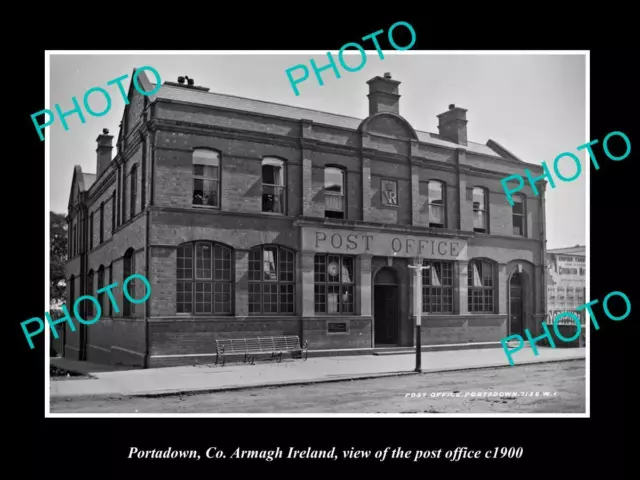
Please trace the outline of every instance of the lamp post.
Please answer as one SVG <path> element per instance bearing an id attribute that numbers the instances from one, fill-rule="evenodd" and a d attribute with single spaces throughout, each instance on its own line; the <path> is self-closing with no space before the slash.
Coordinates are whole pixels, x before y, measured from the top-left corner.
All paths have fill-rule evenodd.
<path id="1" fill-rule="evenodd" d="M 414 292 L 414 310 L 416 325 L 416 364 L 415 371 L 419 373 L 421 372 L 421 326 L 422 304 L 422 270 L 430 268 L 424 265 L 421 257 L 414 257 L 414 265 L 409 265 L 409 268 L 413 269 L 415 273 Z"/>

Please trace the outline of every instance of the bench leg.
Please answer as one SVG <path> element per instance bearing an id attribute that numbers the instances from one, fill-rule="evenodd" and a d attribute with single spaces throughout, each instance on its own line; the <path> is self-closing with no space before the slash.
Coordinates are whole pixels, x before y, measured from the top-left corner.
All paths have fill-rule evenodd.
<path id="1" fill-rule="evenodd" d="M 304 361 L 306 361 L 308 357 L 308 340 L 305 340 L 303 347 L 304 357 Z"/>
<path id="2" fill-rule="evenodd" d="M 278 355 L 278 363 L 281 363 L 283 356 L 283 352 L 280 352 L 276 355 Z"/>

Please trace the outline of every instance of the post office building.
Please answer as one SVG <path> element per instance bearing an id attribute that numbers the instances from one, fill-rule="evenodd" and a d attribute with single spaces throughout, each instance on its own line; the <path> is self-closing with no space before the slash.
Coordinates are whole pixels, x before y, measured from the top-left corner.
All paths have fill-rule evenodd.
<path id="1" fill-rule="evenodd" d="M 443 101 L 443 111 L 430 113 L 438 123 L 437 134 L 417 130 L 402 116 L 400 82 L 386 73 L 367 81 L 369 117 L 356 118 L 218 93 L 182 77 L 146 97 L 131 87 L 116 142 L 117 154 L 113 155 L 113 136 L 106 130 L 97 137 L 96 173 L 86 173 L 76 165 L 69 199 L 68 303 L 116 282 L 114 306 L 104 293 L 101 321 L 65 333 L 65 356 L 96 362 L 149 367 L 214 361 L 215 340 L 291 334 L 309 342 L 309 354 L 369 354 L 381 349 L 412 347 L 415 341 L 414 275 L 410 265 L 417 261 L 423 263 L 421 294 L 422 346 L 492 345 L 510 333 L 538 332 L 546 312 L 544 180 L 538 182 L 539 196 L 527 184 L 510 206 L 499 181 L 512 173 L 525 175 L 525 169 L 542 178 L 541 166 L 525 162 L 492 139 L 480 144 L 468 139 L 467 109 Z M 148 302 L 136 305 L 125 300 L 120 286 L 131 273 L 144 274 L 153 288 Z M 156 88 L 141 71 L 139 81 L 147 93 Z"/>

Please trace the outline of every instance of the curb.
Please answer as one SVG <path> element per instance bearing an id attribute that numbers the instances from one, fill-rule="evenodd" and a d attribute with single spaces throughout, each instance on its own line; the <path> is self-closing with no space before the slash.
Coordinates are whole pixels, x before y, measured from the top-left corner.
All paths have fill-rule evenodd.
<path id="1" fill-rule="evenodd" d="M 50 401 L 55 398 L 92 399 L 96 400 L 103 399 L 111 399 L 115 397 L 130 399 L 139 398 L 157 398 L 181 396 L 194 396 L 222 392 L 252 390 L 262 388 L 275 388 L 293 386 L 311 385 L 325 383 L 333 383 L 401 376 L 420 375 L 502 368 L 513 368 L 509 365 L 499 364 L 490 364 L 481 366 L 465 367 L 455 367 L 440 369 L 425 369 L 420 373 L 414 371 L 406 372 L 392 372 L 373 374 L 356 375 L 343 378 L 324 378 L 312 380 L 297 380 L 288 382 L 266 383 L 255 385 L 242 385 L 223 387 L 211 387 L 202 389 L 161 391 L 150 393 L 134 393 L 130 394 L 122 393 L 101 394 L 61 395 L 50 395 Z M 586 357 L 571 358 L 522 362 L 513 366 L 521 366 L 578 361 L 585 361 Z"/>

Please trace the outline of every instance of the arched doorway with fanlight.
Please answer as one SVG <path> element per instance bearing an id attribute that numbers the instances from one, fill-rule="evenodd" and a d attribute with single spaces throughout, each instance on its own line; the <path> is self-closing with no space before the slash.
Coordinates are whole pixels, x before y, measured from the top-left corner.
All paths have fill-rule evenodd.
<path id="1" fill-rule="evenodd" d="M 389 267 L 383 267 L 376 274 L 374 278 L 374 325 L 375 323 L 374 338 L 376 347 L 397 346 L 399 341 L 399 292 L 398 277 L 394 269 Z"/>

